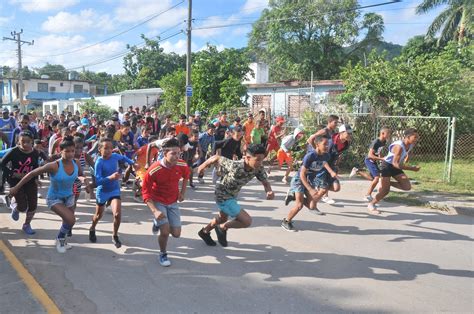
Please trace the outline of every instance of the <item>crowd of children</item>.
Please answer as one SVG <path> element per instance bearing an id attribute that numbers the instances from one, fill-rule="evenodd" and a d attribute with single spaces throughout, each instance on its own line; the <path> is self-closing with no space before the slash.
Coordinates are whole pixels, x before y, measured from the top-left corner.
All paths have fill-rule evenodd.
<path id="1" fill-rule="evenodd" d="M 215 188 L 215 199 L 219 214 L 197 233 L 208 246 L 216 246 L 210 231 L 214 229 L 219 243 L 226 247 L 228 229 L 250 227 L 252 217 L 238 204 L 237 197 L 242 187 L 255 177 L 262 183 L 268 200 L 275 197 L 267 177 L 273 162 L 277 159 L 280 170 L 286 163 L 286 171 L 281 182 L 290 184 L 284 205 L 296 201 L 280 224 L 286 231 L 295 231 L 294 218 L 304 206 L 318 215 L 323 215 L 317 205 L 319 201 L 334 203 L 327 194 L 340 191 L 339 166 L 344 152 L 349 148 L 353 131 L 350 125 L 339 122 L 339 117 L 330 115 L 326 126 L 313 134 L 307 134 L 307 151 L 297 172 L 291 177 L 295 162 L 293 152 L 305 134 L 303 128 L 297 127 L 291 132 L 287 131 L 284 116 L 275 117 L 273 126 L 264 109 L 258 111 L 256 119 L 251 111 L 243 123 L 237 116 L 230 123 L 226 112 L 222 112 L 213 120 L 205 121 L 199 112 L 189 116 L 181 115 L 175 124 L 171 116 L 160 117 L 153 108 L 130 106 L 126 112 L 122 107 L 104 122 L 94 112 L 52 114 L 48 112 L 40 119 L 35 113 L 21 114 L 3 109 L 0 124 L 2 185 L 0 192 L 4 191 L 6 181 L 10 188 L 5 199 L 11 210 L 11 219 L 18 221 L 21 213 L 26 213 L 22 230 L 28 235 L 36 234 L 31 224 L 37 208 L 39 176 L 49 175 L 50 184 L 46 200 L 47 206 L 63 220 L 56 241 L 57 252 L 63 253 L 70 248 L 67 238 L 72 236 L 76 204 L 83 187 L 89 199 L 95 188 L 96 207 L 89 230 L 89 240 L 93 243 L 97 242 L 95 229 L 103 214 L 106 206 L 110 206 L 113 214 L 112 242 L 119 249 L 122 243 L 118 233 L 121 220 L 121 189 L 133 185 L 135 202 L 144 202 L 153 214 L 152 232 L 157 235 L 160 249 L 159 262 L 163 267 L 171 264 L 166 251 L 169 235 L 178 238 L 181 233 L 181 222 L 178 202 L 184 201 L 187 185 L 197 190 L 193 172 L 197 172 L 199 184 L 204 184 L 204 171 L 213 165 L 212 177 Z M 391 136 L 391 129 L 382 126 L 379 137 L 371 143 L 365 162 L 368 173 L 356 167 L 349 176 L 359 175 L 372 181 L 364 198 L 368 202 L 368 211 L 372 214 L 380 214 L 377 204 L 387 195 L 391 186 L 406 190 L 410 189 L 410 183 L 403 170 L 419 171 L 418 167 L 406 165 L 406 161 L 419 136 L 415 129 L 407 129 L 402 140 L 393 142 L 389 147 L 387 156 L 382 157 L 382 150 Z M 381 184 L 377 196 L 371 197 L 377 184 Z M 270 163 L 266 171 L 263 165 L 265 161 Z"/>

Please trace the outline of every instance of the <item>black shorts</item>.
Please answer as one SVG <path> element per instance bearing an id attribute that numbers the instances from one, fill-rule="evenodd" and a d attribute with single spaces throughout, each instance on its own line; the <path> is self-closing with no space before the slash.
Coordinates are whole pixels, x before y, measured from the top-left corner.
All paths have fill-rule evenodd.
<path id="1" fill-rule="evenodd" d="M 121 200 L 121 197 L 119 196 L 113 196 L 106 200 L 108 201 L 101 203 L 100 204 L 96 198 L 96 204 L 101 207 L 107 204 L 107 206 L 109 206 L 112 200 L 115 199 Z"/>
<path id="2" fill-rule="evenodd" d="M 396 168 L 391 164 L 384 161 L 382 161 L 380 169 L 381 175 L 383 177 L 394 177 L 401 174 L 404 174 L 404 171 L 400 169 Z"/>

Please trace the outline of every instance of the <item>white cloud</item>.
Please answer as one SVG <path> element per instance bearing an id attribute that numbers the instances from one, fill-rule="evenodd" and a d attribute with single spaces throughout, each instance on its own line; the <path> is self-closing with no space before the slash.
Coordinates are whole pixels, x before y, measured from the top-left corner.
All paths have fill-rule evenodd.
<path id="1" fill-rule="evenodd" d="M 245 15 L 250 15 L 248 14 L 256 13 L 261 11 L 268 6 L 268 0 L 246 0 L 246 1 L 241 10 L 241 13 Z"/>
<path id="2" fill-rule="evenodd" d="M 80 52 L 55 56 L 56 55 L 86 46 L 91 44 L 81 35 L 67 36 L 51 34 L 49 35 L 40 37 L 35 40 L 35 46 L 23 46 L 24 57 L 23 64 L 31 68 L 36 68 L 44 66 L 48 62 L 52 64 L 60 64 L 67 68 L 75 67 L 92 63 L 98 60 L 106 59 L 115 55 L 125 50 L 125 43 L 116 41 L 112 41 L 107 43 L 98 44 L 86 49 L 80 51 Z M 107 73 L 119 73 L 123 72 L 123 62 L 122 57 L 117 59 L 91 67 L 85 67 L 92 70 L 96 69 L 107 69 Z M 5 64 L 14 66 L 16 58 L 14 52 Z"/>
<path id="3" fill-rule="evenodd" d="M 63 9 L 77 4 L 80 0 L 12 0 L 9 2 L 13 5 L 19 4 L 22 10 L 28 12 L 42 12 L 62 10 Z"/>
<path id="4" fill-rule="evenodd" d="M 195 30 L 193 32 L 193 36 L 201 38 L 208 38 L 225 33 L 228 33 L 234 28 L 230 27 L 219 27 L 221 26 L 231 24 L 235 24 L 236 22 L 237 16 L 233 15 L 227 18 L 219 16 L 213 16 L 206 18 L 203 22 L 198 24 L 199 25 L 194 26 Z M 206 28 L 204 29 L 198 29 L 200 28 Z"/>
<path id="5" fill-rule="evenodd" d="M 55 33 L 60 33 L 79 32 L 93 29 L 101 31 L 109 31 L 114 29 L 114 24 L 108 15 L 100 15 L 91 9 L 81 10 L 78 14 L 61 11 L 54 16 L 50 16 L 42 25 L 42 29 L 48 32 Z"/>
<path id="6" fill-rule="evenodd" d="M 181 39 L 176 42 L 172 43 L 171 41 L 165 41 L 159 44 L 163 48 L 164 52 L 169 53 L 174 52 L 181 55 L 186 54 L 187 48 L 187 40 L 185 39 Z M 197 46 L 193 41 L 191 44 L 191 50 L 196 52 Z"/>
<path id="7" fill-rule="evenodd" d="M 216 45 L 211 43 L 211 45 L 214 45 L 216 47 L 217 51 L 221 52 L 222 51 L 226 48 L 223 44 L 220 44 Z M 207 49 L 208 47 L 207 43 L 206 45 L 202 46 L 198 51 L 202 51 Z"/>
<path id="8" fill-rule="evenodd" d="M 12 17 L 4 17 L 0 16 L 0 26 L 7 25 L 12 19 Z"/>
<path id="9" fill-rule="evenodd" d="M 153 15 L 163 12 L 176 4 L 169 0 L 163 0 L 159 1 L 153 0 L 142 0 L 137 4 L 137 0 L 121 0 L 116 9 L 115 10 L 115 20 L 120 22 L 133 23 L 145 20 Z M 168 11 L 151 20 L 147 25 L 151 28 L 155 28 L 172 26 L 187 18 L 187 8 L 184 4 Z"/>
<path id="10" fill-rule="evenodd" d="M 233 29 L 232 34 L 235 36 L 246 36 L 251 30 L 251 26 L 245 26 L 241 27 L 237 27 Z"/>

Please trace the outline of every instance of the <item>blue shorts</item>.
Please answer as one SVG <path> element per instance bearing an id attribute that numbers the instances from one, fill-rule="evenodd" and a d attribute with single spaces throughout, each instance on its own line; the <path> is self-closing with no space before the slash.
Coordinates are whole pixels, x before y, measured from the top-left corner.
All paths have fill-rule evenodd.
<path id="1" fill-rule="evenodd" d="M 317 176 L 312 180 L 308 180 L 308 181 L 312 188 L 315 188 L 328 189 L 329 185 L 330 185 L 327 179 L 325 174 L 320 175 L 322 176 Z M 290 185 L 290 191 L 292 192 L 299 193 L 303 193 L 307 190 L 306 189 L 303 184 L 299 175 L 297 173 L 292 179 Z"/>
<path id="2" fill-rule="evenodd" d="M 60 204 L 62 204 L 70 208 L 74 206 L 75 204 L 75 197 L 72 193 L 72 195 L 66 197 L 60 198 L 48 198 L 46 199 L 47 205 L 50 209 L 55 205 Z"/>
<path id="3" fill-rule="evenodd" d="M 158 220 L 155 220 L 155 225 L 159 227 L 159 226 L 163 225 L 168 224 L 172 227 L 181 227 L 180 211 L 177 203 L 176 202 L 168 205 L 164 205 L 164 204 L 158 202 L 154 202 L 154 204 L 158 210 L 162 212 L 166 217 L 162 219 Z"/>
<path id="4" fill-rule="evenodd" d="M 370 160 L 371 159 L 365 158 L 365 160 L 364 161 L 366 166 L 372 177 L 373 178 L 379 177 L 381 172 L 379 168 L 377 163 Z"/>
<path id="5" fill-rule="evenodd" d="M 228 216 L 233 217 L 237 217 L 241 210 L 240 206 L 235 198 L 231 198 L 224 201 L 218 202 L 220 201 L 216 201 L 216 203 L 220 211 L 221 211 Z"/>

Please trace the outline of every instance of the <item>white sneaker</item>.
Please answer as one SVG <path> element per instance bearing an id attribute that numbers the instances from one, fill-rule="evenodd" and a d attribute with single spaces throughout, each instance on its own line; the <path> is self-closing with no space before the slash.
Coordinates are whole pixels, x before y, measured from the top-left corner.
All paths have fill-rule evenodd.
<path id="1" fill-rule="evenodd" d="M 370 203 L 369 203 L 367 207 L 369 212 L 369 213 L 377 215 L 381 213 L 374 204 Z"/>
<path id="2" fill-rule="evenodd" d="M 67 242 L 67 238 L 65 238 L 65 242 L 64 247 L 65 245 L 66 250 L 69 250 L 73 248 L 73 246 L 72 246 Z"/>
<path id="3" fill-rule="evenodd" d="M 43 198 L 42 194 L 38 192 L 37 195 L 38 198 Z"/>
<path id="4" fill-rule="evenodd" d="M 353 178 L 357 173 L 359 169 L 355 167 L 353 167 L 349 176 L 349 178 Z"/>
<path id="5" fill-rule="evenodd" d="M 363 197 L 363 200 L 369 202 L 370 202 L 374 199 L 373 198 L 371 195 L 367 195 Z"/>
<path id="6" fill-rule="evenodd" d="M 282 179 L 282 182 L 286 184 L 288 184 L 288 180 L 287 177 L 284 176 Z"/>
<path id="7" fill-rule="evenodd" d="M 65 253 L 66 251 L 66 239 L 64 238 L 56 238 L 56 248 L 58 253 Z"/>
<path id="8" fill-rule="evenodd" d="M 324 196 L 321 200 L 327 204 L 331 205 L 337 203 L 334 200 L 326 196 Z"/>

